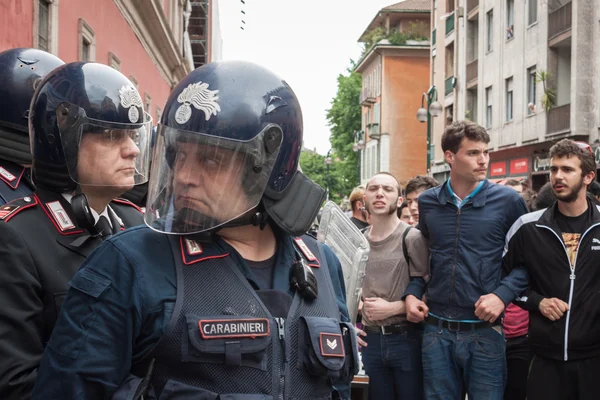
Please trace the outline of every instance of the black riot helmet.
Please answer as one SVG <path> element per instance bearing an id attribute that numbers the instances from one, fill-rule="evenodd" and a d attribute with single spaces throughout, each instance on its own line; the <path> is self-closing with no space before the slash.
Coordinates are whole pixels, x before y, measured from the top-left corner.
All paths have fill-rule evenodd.
<path id="1" fill-rule="evenodd" d="M 26 48 L 17 48 L 0 52 L 0 158 L 23 165 L 31 164 L 31 159 L 28 129 L 29 106 L 35 90 L 45 76 L 51 71 L 57 67 L 65 63 L 55 56 L 42 50 Z"/>
<path id="2" fill-rule="evenodd" d="M 79 157 L 81 151 L 87 150 L 89 141 L 101 142 L 102 146 L 93 153 L 94 158 L 106 157 L 101 164 L 110 169 L 110 157 L 114 157 L 116 147 L 127 153 L 128 160 L 123 169 L 128 175 L 125 191 L 148 180 L 148 175 L 151 123 L 150 115 L 143 111 L 142 99 L 131 81 L 113 68 L 97 63 L 73 62 L 53 70 L 40 85 L 31 103 L 30 120 L 31 147 L 33 158 L 33 179 L 37 186 L 57 192 L 73 192 L 79 185 L 94 186 L 114 186 L 114 182 L 102 180 L 107 174 L 83 174 L 79 167 L 89 161 L 90 157 Z"/>
<path id="3" fill-rule="evenodd" d="M 266 211 L 271 218 L 277 220 L 277 216 L 269 212 L 270 206 L 286 197 L 292 197 L 302 203 L 304 209 L 309 209 L 310 200 L 295 196 L 296 192 L 290 188 L 313 184 L 297 172 L 303 132 L 302 113 L 298 99 L 288 84 L 268 69 L 249 62 L 235 61 L 224 61 L 206 64 L 187 75 L 172 91 L 167 101 L 158 127 L 145 219 L 147 225 L 160 232 L 175 234 L 194 234 L 215 231 L 222 227 L 242 225 L 252 222 L 243 218 L 257 210 Z M 286 210 L 294 212 L 293 207 Z"/>

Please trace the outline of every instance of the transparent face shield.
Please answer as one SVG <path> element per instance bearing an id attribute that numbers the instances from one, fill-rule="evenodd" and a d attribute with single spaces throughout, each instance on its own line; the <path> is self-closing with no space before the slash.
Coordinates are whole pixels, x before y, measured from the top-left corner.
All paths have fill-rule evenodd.
<path id="1" fill-rule="evenodd" d="M 193 234 L 212 230 L 232 221 L 254 209 L 260 202 L 279 152 L 282 140 L 282 130 L 276 125 L 269 125 L 250 141 L 242 141 L 173 129 L 159 124 L 155 145 L 151 179 L 148 186 L 147 208 L 144 218 L 147 225 L 153 229 L 164 233 L 175 234 Z"/>
<path id="2" fill-rule="evenodd" d="M 67 103 L 61 103 L 57 109 L 57 123 L 59 130 L 65 158 L 71 179 L 78 184 L 84 186 L 102 186 L 119 187 L 128 190 L 135 185 L 144 183 L 148 181 L 151 152 L 150 146 L 151 142 L 152 119 L 148 113 L 144 113 L 143 122 L 137 123 L 116 123 L 91 119 L 87 117 L 83 109 L 75 105 Z"/>

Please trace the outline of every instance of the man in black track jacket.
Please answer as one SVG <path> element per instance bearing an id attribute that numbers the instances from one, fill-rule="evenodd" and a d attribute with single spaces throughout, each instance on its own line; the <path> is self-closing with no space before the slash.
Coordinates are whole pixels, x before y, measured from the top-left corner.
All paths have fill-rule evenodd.
<path id="1" fill-rule="evenodd" d="M 590 146 L 586 143 L 564 139 L 550 149 L 551 164 L 550 177 L 553 192 L 558 200 L 552 207 L 522 216 L 508 232 L 503 266 L 509 271 L 515 268 L 525 266 L 529 273 L 530 291 L 519 299 L 524 302 L 524 307 L 530 311 L 529 339 L 535 356 L 530 368 L 527 396 L 528 400 L 598 399 L 597 380 L 600 375 L 600 208 L 586 198 L 586 188 L 595 178 L 596 163 Z"/>

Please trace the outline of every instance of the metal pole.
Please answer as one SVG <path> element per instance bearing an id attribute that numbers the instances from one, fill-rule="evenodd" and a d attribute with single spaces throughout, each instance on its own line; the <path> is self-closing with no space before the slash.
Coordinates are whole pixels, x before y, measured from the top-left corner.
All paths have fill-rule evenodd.
<path id="1" fill-rule="evenodd" d="M 357 152 L 357 156 L 358 158 L 357 162 L 358 172 L 358 184 L 360 187 L 361 181 L 361 154 L 362 150 L 359 149 Z"/>
<path id="2" fill-rule="evenodd" d="M 327 185 L 326 192 L 326 201 L 330 200 L 329 199 L 330 185 L 330 164 L 329 160 L 331 151 L 331 148 L 327 153 L 325 161 L 327 166 L 326 169 L 326 187 Z"/>
<path id="3" fill-rule="evenodd" d="M 437 100 L 437 90 L 433 84 L 427 92 L 427 161 L 426 172 L 427 176 L 431 176 L 431 164 L 432 156 L 431 152 L 432 132 L 432 121 L 431 117 L 430 107 L 433 102 Z"/>
<path id="4" fill-rule="evenodd" d="M 427 100 L 427 155 L 426 159 L 427 164 L 426 165 L 426 175 L 430 177 L 431 159 L 431 114 L 429 110 L 429 106 L 431 103 L 431 94 L 430 96 L 431 89 L 428 93 Z"/>

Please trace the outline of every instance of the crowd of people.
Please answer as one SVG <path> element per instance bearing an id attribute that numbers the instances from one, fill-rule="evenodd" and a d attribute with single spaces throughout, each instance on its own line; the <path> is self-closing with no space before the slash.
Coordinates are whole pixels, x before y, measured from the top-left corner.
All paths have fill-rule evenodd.
<path id="1" fill-rule="evenodd" d="M 445 128 L 441 145 L 451 172 L 446 183 L 419 175 L 402 186 L 390 172 L 379 172 L 349 194 L 350 220 L 367 239 L 370 249 L 362 291 L 359 325 L 350 323 L 342 266 L 333 250 L 306 233 L 318 214 L 327 193 L 298 170 L 303 134 L 302 112 L 296 95 L 285 81 L 261 66 L 239 61 L 209 63 L 191 72 L 170 92 L 161 121 L 152 121 L 135 86 L 123 74 L 101 63 L 65 63 L 41 50 L 13 49 L 0 53 L 0 281 L 0 399 L 12 399 L 350 399 L 350 385 L 362 362 L 369 379 L 370 399 L 530 399 L 585 400 L 595 398 L 595 378 L 600 370 L 600 187 L 595 180 L 596 162 L 589 144 L 564 138 L 551 148 L 550 181 L 536 193 L 524 182 L 509 179 L 503 186 L 487 180 L 490 137 L 484 128 L 470 121 L 457 121 Z"/>
<path id="2" fill-rule="evenodd" d="M 362 293 L 362 328 L 358 332 L 365 372 L 370 378 L 369 399 L 478 399 L 596 399 L 594 379 L 599 371 L 600 329 L 598 298 L 600 284 L 595 255 L 600 249 L 600 239 L 595 238 L 600 220 L 595 158 L 588 143 L 562 139 L 551 148 L 550 180 L 536 192 L 524 181 L 509 179 L 499 185 L 486 180 L 489 160 L 489 137 L 485 129 L 470 121 L 459 121 L 447 127 L 442 138 L 442 147 L 451 170 L 449 179 L 442 184 L 424 175 L 408 180 L 404 190 L 390 173 L 378 173 L 353 191 L 353 222 L 362 229 L 371 246 Z M 356 192 L 364 194 L 362 202 Z"/>

